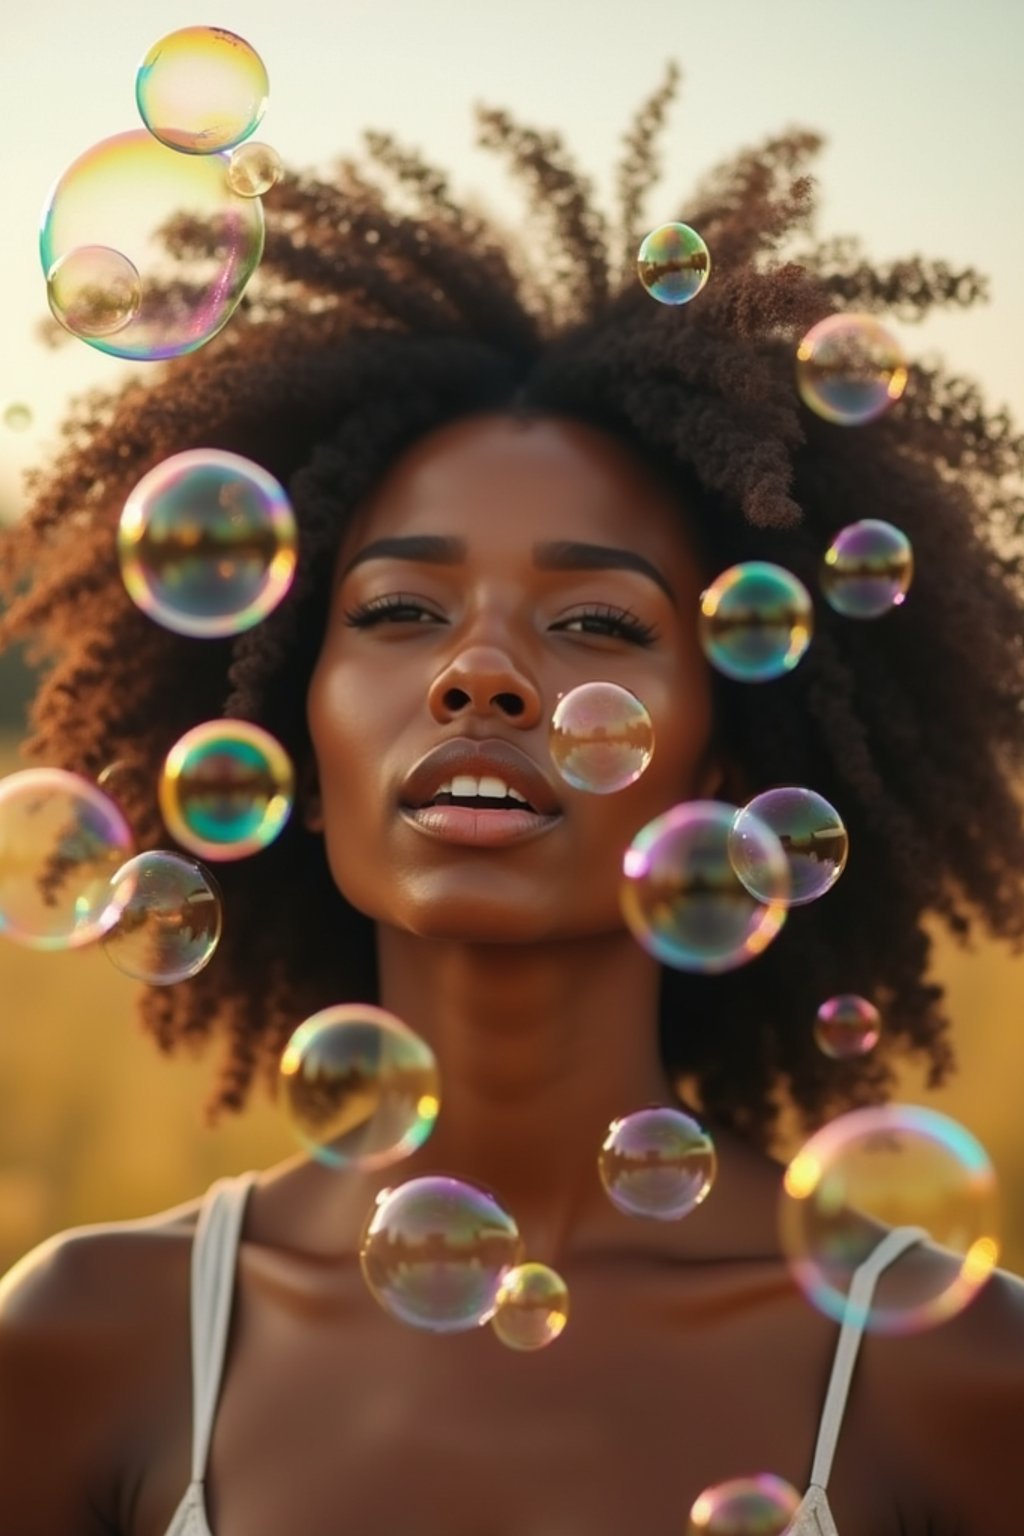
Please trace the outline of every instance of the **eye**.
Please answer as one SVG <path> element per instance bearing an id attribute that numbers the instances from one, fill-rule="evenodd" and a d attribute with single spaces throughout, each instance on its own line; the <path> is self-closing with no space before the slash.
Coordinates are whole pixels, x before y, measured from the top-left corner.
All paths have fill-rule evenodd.
<path id="1" fill-rule="evenodd" d="M 630 611 L 606 605 L 595 605 L 561 622 L 555 628 L 566 630 L 571 624 L 584 626 L 578 633 L 609 635 L 627 639 L 639 645 L 650 645 L 656 637 L 656 631 L 653 625 L 646 624 Z"/>
<path id="2" fill-rule="evenodd" d="M 374 598 L 344 613 L 345 622 L 353 627 L 366 628 L 383 621 L 398 622 L 420 622 L 439 619 L 417 600 L 399 593 Z"/>

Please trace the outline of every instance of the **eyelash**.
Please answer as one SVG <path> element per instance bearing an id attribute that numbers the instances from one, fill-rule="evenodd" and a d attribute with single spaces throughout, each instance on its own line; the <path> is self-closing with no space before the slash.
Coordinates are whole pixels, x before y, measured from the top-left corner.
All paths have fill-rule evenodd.
<path id="1" fill-rule="evenodd" d="M 620 637 L 642 646 L 650 646 L 656 637 L 655 627 L 645 623 L 629 611 L 607 605 L 591 605 L 562 623 L 590 619 L 606 623 Z M 345 622 L 352 627 L 368 628 L 400 612 L 434 615 L 420 603 L 396 593 L 371 600 L 344 613 Z"/>

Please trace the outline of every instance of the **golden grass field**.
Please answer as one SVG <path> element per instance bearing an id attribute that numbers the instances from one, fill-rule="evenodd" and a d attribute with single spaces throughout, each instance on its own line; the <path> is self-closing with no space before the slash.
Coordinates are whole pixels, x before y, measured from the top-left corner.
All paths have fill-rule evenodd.
<path id="1" fill-rule="evenodd" d="M 201 1112 L 216 1070 L 216 1055 L 200 1061 L 162 1057 L 134 1020 L 135 984 L 113 968 L 100 948 L 45 955 L 0 939 L 0 1271 L 42 1238 L 67 1226 L 146 1214 L 195 1196 L 222 1173 L 271 1164 L 297 1150 L 274 1105 L 262 1096 L 245 1115 L 209 1130 Z M 947 983 L 962 1065 L 954 1085 L 929 1095 L 912 1075 L 901 1085 L 901 1098 L 931 1105 L 962 1121 L 983 1142 L 1001 1175 L 1005 1267 L 1024 1273 L 1024 1133 L 1020 1121 L 1024 1076 L 1024 961 L 988 946 L 966 955 L 942 944 L 936 974 Z M 0 772 L 20 766 L 12 746 L 0 751 Z"/>

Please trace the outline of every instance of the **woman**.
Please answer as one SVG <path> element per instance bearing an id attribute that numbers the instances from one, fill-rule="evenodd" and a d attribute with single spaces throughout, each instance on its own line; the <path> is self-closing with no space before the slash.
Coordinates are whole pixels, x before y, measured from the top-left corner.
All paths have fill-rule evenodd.
<path id="1" fill-rule="evenodd" d="M 154 1219 L 64 1234 L 26 1257 L 4 1282 L 0 1326 L 0 1529 L 22 1536 L 251 1536 L 416 1530 L 449 1536 L 681 1530 L 700 1491 L 742 1473 L 769 1471 L 808 1491 L 797 1529 L 825 1536 L 1019 1532 L 1015 1446 L 1024 1407 L 1024 1289 L 1002 1273 L 951 1323 L 907 1338 L 864 1337 L 848 1398 L 842 1373 L 823 1413 L 837 1332 L 794 1288 L 775 1231 L 780 1168 L 767 1151 L 781 1102 L 810 1123 L 885 1097 L 901 1056 L 924 1058 L 938 1083 L 952 1066 L 940 990 L 927 980 L 929 920 L 1018 940 L 1024 928 L 1024 844 L 1015 785 L 1024 746 L 1019 510 L 1008 492 L 1021 444 L 964 382 L 922 369 L 900 407 L 859 432 L 825 423 L 799 405 L 791 374 L 794 340 L 831 309 L 881 309 L 904 317 L 980 295 L 977 277 L 916 261 L 874 271 L 851 248 L 810 238 L 809 134 L 776 139 L 717 172 L 684 212 L 712 249 L 715 274 L 695 304 L 663 310 L 630 275 L 674 71 L 626 136 L 616 246 L 557 142 L 483 113 L 483 142 L 506 151 L 531 193 L 538 234 L 522 249 L 452 202 L 442 177 L 380 135 L 368 144 L 391 195 L 348 166 L 336 186 L 287 178 L 268 199 L 268 252 L 250 304 L 210 347 L 84 411 L 6 551 L 6 640 L 32 635 L 55 660 L 36 701 L 33 754 L 94 777 L 115 758 L 139 768 L 125 805 L 146 846 L 168 845 L 149 792 L 165 752 L 187 727 L 223 712 L 266 725 L 301 765 L 295 823 L 257 859 L 222 865 L 227 927 L 216 961 L 191 982 L 145 995 L 145 1021 L 164 1050 L 224 1031 L 229 1049 L 216 1103 L 236 1110 L 303 1017 L 338 1000 L 378 1001 L 437 1051 L 445 1094 L 435 1133 L 398 1171 L 447 1171 L 500 1192 L 529 1253 L 566 1276 L 574 1310 L 563 1339 L 535 1356 L 503 1351 L 479 1331 L 445 1338 L 401 1327 L 369 1298 L 356 1260 L 363 1221 L 395 1169 L 344 1177 L 304 1157 Z M 841 808 L 856 855 L 834 892 L 797 913 L 757 963 L 714 978 L 662 969 L 629 935 L 618 905 L 622 853 L 640 827 L 681 800 L 740 800 L 776 783 L 808 783 Z M 301 530 L 295 589 L 264 624 L 233 641 L 188 642 L 146 621 L 122 591 L 112 536 L 125 497 L 144 471 L 189 445 L 247 453 L 288 483 Z M 919 572 L 911 602 L 891 621 L 857 625 L 823 612 L 808 656 L 785 681 L 754 687 L 712 673 L 696 637 L 699 592 L 736 559 L 769 558 L 813 584 L 823 549 L 839 528 L 866 515 L 892 520 L 912 538 Z M 611 1119 L 684 1092 L 714 1134 L 719 1166 L 713 1196 L 681 1223 L 626 1221 L 603 1196 L 594 1160 Z M 620 795 L 585 795 L 556 776 L 546 726 L 558 695 L 597 677 L 630 687 L 650 709 L 657 747 L 648 771 Z M 538 813 L 525 835 L 493 847 L 445 839 L 417 810 L 455 772 L 502 776 Z M 807 1026 L 822 998 L 846 989 L 883 1004 L 887 1033 L 878 1053 L 838 1066 L 816 1051 Z M 936 1256 L 920 1247 L 893 1262 L 929 1266 Z"/>

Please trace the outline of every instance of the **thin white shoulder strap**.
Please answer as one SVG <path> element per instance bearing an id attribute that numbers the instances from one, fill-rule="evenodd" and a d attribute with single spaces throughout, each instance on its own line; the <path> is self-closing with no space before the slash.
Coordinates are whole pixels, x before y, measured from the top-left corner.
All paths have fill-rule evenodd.
<path id="1" fill-rule="evenodd" d="M 193 1421 L 192 1482 L 203 1482 L 224 1364 L 233 1298 L 237 1253 L 247 1198 L 256 1174 L 247 1173 L 217 1182 L 209 1189 L 201 1207 L 193 1242 L 191 1264 L 191 1337 L 193 1384 Z"/>
<path id="2" fill-rule="evenodd" d="M 890 1232 L 855 1271 L 851 1281 L 845 1317 L 839 1337 L 821 1419 L 810 1479 L 811 1487 L 826 1488 L 831 1469 L 855 1365 L 868 1313 L 878 1279 L 885 1270 L 913 1245 L 929 1235 L 923 1228 L 899 1227 Z"/>

